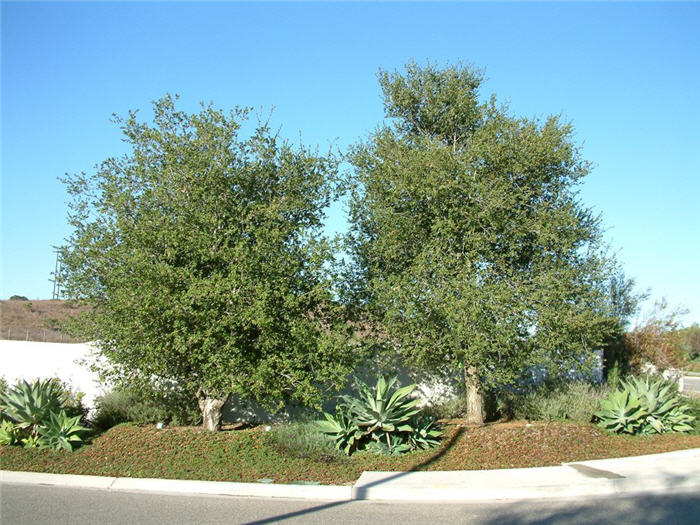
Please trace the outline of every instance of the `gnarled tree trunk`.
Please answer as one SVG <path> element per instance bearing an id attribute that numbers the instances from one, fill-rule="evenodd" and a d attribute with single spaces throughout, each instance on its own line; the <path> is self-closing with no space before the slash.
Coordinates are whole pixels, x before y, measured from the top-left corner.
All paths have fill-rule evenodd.
<path id="1" fill-rule="evenodd" d="M 202 415 L 202 425 L 205 430 L 212 431 L 217 431 L 220 429 L 222 414 L 222 408 L 229 396 L 229 393 L 219 398 L 211 397 L 201 389 L 197 393 L 198 404 Z"/>
<path id="2" fill-rule="evenodd" d="M 466 363 L 465 368 L 465 380 L 467 403 L 467 423 L 472 424 L 484 424 L 484 403 L 482 386 L 477 367 Z"/>

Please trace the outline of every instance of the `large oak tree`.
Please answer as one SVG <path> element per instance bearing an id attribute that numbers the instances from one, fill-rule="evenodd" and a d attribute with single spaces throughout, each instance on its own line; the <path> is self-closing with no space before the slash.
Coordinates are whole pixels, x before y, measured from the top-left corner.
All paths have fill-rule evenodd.
<path id="1" fill-rule="evenodd" d="M 324 210 L 337 192 L 337 161 L 302 147 L 294 148 L 277 137 L 263 122 L 243 137 L 240 130 L 249 112 L 239 108 L 229 114 L 207 105 L 193 115 L 177 110 L 174 98 L 166 97 L 155 103 L 153 123 L 140 122 L 135 112 L 118 121 L 130 150 L 125 156 L 104 161 L 93 175 L 79 174 L 65 178 L 72 199 L 70 221 L 75 230 L 62 252 L 65 294 L 93 306 L 90 314 L 80 322 L 81 334 L 94 339 L 110 364 L 111 374 L 121 380 L 174 381 L 197 396 L 205 427 L 213 431 L 220 425 L 221 407 L 232 392 L 270 405 L 292 401 L 319 406 L 323 386 L 341 386 L 353 365 L 353 353 L 346 351 L 345 324 L 336 303 L 328 264 L 332 257 L 331 244 L 320 234 Z"/>
<path id="2" fill-rule="evenodd" d="M 576 187 L 590 170 L 573 141 L 571 126 L 552 116 L 543 120 L 515 117 L 493 97 L 485 102 L 478 97 L 483 78 L 478 71 L 460 65 L 441 68 L 408 64 L 404 72 L 379 72 L 387 122 L 351 152 L 356 186 L 351 201 L 350 248 L 355 257 L 354 299 L 386 347 L 396 351 L 416 367 L 463 371 L 471 422 L 483 422 L 483 387 L 516 383 L 525 368 L 546 362 L 562 371 L 580 367 L 620 324 L 611 312 L 606 287 L 611 265 L 601 256 L 599 219 L 578 200 Z"/>

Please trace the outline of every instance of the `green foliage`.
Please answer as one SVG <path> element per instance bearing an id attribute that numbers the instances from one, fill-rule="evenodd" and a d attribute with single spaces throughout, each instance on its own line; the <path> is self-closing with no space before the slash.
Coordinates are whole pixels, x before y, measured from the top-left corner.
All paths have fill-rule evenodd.
<path id="1" fill-rule="evenodd" d="M 102 430 L 106 430 L 121 423 L 132 422 L 141 424 L 165 421 L 166 412 L 160 408 L 145 402 L 136 392 L 117 389 L 95 399 L 95 412 L 92 419 L 92 423 L 95 428 Z"/>
<path id="2" fill-rule="evenodd" d="M 69 382 L 64 382 L 57 378 L 50 378 L 56 388 L 60 393 L 60 402 L 61 406 L 65 411 L 68 416 L 73 417 L 80 416 L 80 419 L 83 424 L 87 423 L 88 409 L 83 403 L 84 393 L 73 388 Z"/>
<path id="3" fill-rule="evenodd" d="M 634 434 L 639 433 L 646 415 L 639 399 L 633 393 L 628 390 L 622 389 L 611 393 L 608 398 L 601 402 L 601 411 L 594 413 L 600 427 L 618 433 Z"/>
<path id="4" fill-rule="evenodd" d="M 39 446 L 39 440 L 38 436 L 34 435 L 30 435 L 26 437 L 21 439 L 21 442 L 24 448 L 38 448 Z"/>
<path id="5" fill-rule="evenodd" d="M 24 296 L 20 295 L 14 295 L 10 296 L 9 300 L 24 301 L 28 301 L 28 298 Z"/>
<path id="6" fill-rule="evenodd" d="M 8 390 L 8 384 L 4 377 L 0 376 L 0 401 Z M 0 415 L 2 415 L 1 412 Z"/>
<path id="7" fill-rule="evenodd" d="M 690 415 L 693 416 L 692 429 L 690 433 L 694 435 L 700 435 L 700 397 L 695 397 L 690 396 L 686 397 L 683 397 L 683 402 L 688 405 Z"/>
<path id="8" fill-rule="evenodd" d="M 193 425 L 198 423 L 201 417 L 194 397 L 181 390 L 174 388 L 149 388 L 121 387 L 95 399 L 95 413 L 92 419 L 92 424 L 102 431 L 121 423 L 130 422 L 141 424 L 147 424 L 161 422 L 173 425 Z"/>
<path id="9" fill-rule="evenodd" d="M 690 364 L 700 364 L 700 325 L 695 322 L 692 326 L 679 330 L 679 334 L 681 349 L 685 363 Z"/>
<path id="10" fill-rule="evenodd" d="M 18 444 L 20 440 L 21 429 L 14 423 L 10 421 L 5 420 L 0 423 L 0 445 L 8 445 L 10 446 Z"/>
<path id="11" fill-rule="evenodd" d="M 411 447 L 401 436 L 396 434 L 386 433 L 384 439 L 380 440 L 372 440 L 367 442 L 365 449 L 370 452 L 382 455 L 401 455 L 407 452 L 411 451 Z"/>
<path id="12" fill-rule="evenodd" d="M 376 433 L 388 433 L 400 431 L 403 425 L 407 424 L 411 417 L 420 412 L 415 407 L 419 400 L 408 398 L 417 385 L 408 385 L 398 389 L 390 396 L 389 392 L 396 383 L 398 378 L 394 377 L 388 381 L 381 375 L 374 390 L 363 383 L 358 382 L 359 398 L 344 396 L 345 405 L 352 416 L 353 421 L 365 434 L 372 435 Z"/>
<path id="13" fill-rule="evenodd" d="M 82 403 L 83 393 L 73 391 L 56 377 L 45 380 L 36 380 L 30 383 L 25 380 L 19 382 L 13 387 L 0 392 L 0 409 L 4 418 L 11 421 L 3 421 L 0 433 L 0 443 L 10 445 L 23 445 L 26 449 L 34 447 L 73 450 L 73 444 L 82 444 L 81 433 L 87 430 L 78 423 L 84 419 L 87 412 Z"/>
<path id="14" fill-rule="evenodd" d="M 461 65 L 438 68 L 428 63 L 424 68 L 411 62 L 403 73 L 379 72 L 386 114 L 392 120 L 369 139 L 353 148 L 349 157 L 355 169 L 350 208 L 351 233 L 347 243 L 357 265 L 348 271 L 351 303 L 364 315 L 366 324 L 374 328 L 376 346 L 400 352 L 411 365 L 435 370 L 464 371 L 468 392 L 478 393 L 497 385 L 514 384 L 525 367 L 545 363 L 551 368 L 565 371 L 593 364 L 593 351 L 619 330 L 621 315 L 628 310 L 626 301 L 618 296 L 611 305 L 612 280 L 619 274 L 614 261 L 604 256 L 598 217 L 579 202 L 576 189 L 590 170 L 573 140 L 573 127 L 552 116 L 543 121 L 515 117 L 492 99 L 480 102 L 481 74 Z M 616 292 L 627 293 L 625 286 L 616 286 Z"/>
<path id="15" fill-rule="evenodd" d="M 617 388 L 621 380 L 622 375 L 621 370 L 622 364 L 621 366 L 620 361 L 616 360 L 608 370 L 607 377 L 604 379 L 608 387 L 613 389 Z"/>
<path id="16" fill-rule="evenodd" d="M 424 413 L 431 416 L 436 420 L 443 419 L 455 419 L 465 417 L 468 409 L 466 399 L 462 396 L 457 396 L 435 404 L 428 406 L 423 409 Z"/>
<path id="17" fill-rule="evenodd" d="M 544 385 L 531 391 L 520 394 L 510 393 L 503 401 L 509 405 L 505 412 L 515 419 L 537 421 L 559 421 L 568 420 L 586 423 L 590 422 L 593 414 L 599 407 L 601 400 L 608 396 L 610 389 L 604 386 L 597 387 L 585 382 L 576 381 L 572 382 L 554 385 Z"/>
<path id="18" fill-rule="evenodd" d="M 31 383 L 24 380 L 6 391 L 0 399 L 0 408 L 6 416 L 15 422 L 20 429 L 27 429 L 32 437 L 37 435 L 39 426 L 47 422 L 49 418 L 49 413 L 60 411 L 62 407 L 61 390 L 54 380 L 37 380 Z"/>
<path id="19" fill-rule="evenodd" d="M 280 452 L 291 457 L 314 459 L 326 462 L 337 461 L 345 457 L 335 446 L 331 438 L 319 430 L 318 425 L 313 422 L 293 422 L 289 424 L 283 424 L 273 427 L 270 433 L 270 438 Z"/>
<path id="20" fill-rule="evenodd" d="M 690 413 L 691 407 L 683 402 L 673 384 L 660 378 L 655 380 L 648 377 L 638 378 L 633 377 L 621 383 L 620 389 L 610 394 L 608 398 L 601 401 L 601 408 L 595 415 L 599 426 L 613 432 L 632 434 L 650 434 L 672 432 L 690 432 L 693 428 L 694 416 Z"/>
<path id="21" fill-rule="evenodd" d="M 71 197 L 70 220 L 73 232 L 61 255 L 65 267 L 61 277 L 66 295 L 92 307 L 72 328 L 80 336 L 96 341 L 111 366 L 102 371 L 113 378 L 172 380 L 203 399 L 221 399 L 233 392 L 274 407 L 291 400 L 307 405 L 319 405 L 324 386 L 341 387 L 358 356 L 346 346 L 350 330 L 333 289 L 332 243 L 322 236 L 324 212 L 338 190 L 337 160 L 302 147 L 293 148 L 261 122 L 247 138 L 240 133 L 250 110 L 237 108 L 228 114 L 207 105 L 193 115 L 177 110 L 173 98 L 167 96 L 154 104 L 154 123 L 140 123 L 132 111 L 126 119 L 116 119 L 131 150 L 125 157 L 106 159 L 92 175 L 78 174 L 65 179 Z"/>
<path id="22" fill-rule="evenodd" d="M 660 378 L 653 380 L 648 376 L 640 378 L 634 377 L 622 382 L 623 388 L 636 393 L 647 413 L 645 424 L 642 428 L 642 433 L 686 432 L 692 429 L 693 416 L 689 413 L 690 407 L 682 402 L 675 383 Z"/>
<path id="23" fill-rule="evenodd" d="M 408 397 L 416 386 L 410 385 L 390 391 L 397 381 L 396 376 L 388 380 L 380 376 L 374 390 L 358 380 L 358 397 L 342 396 L 335 415 L 324 413 L 325 419 L 316 422 L 321 431 L 332 437 L 338 450 L 343 450 L 348 456 L 357 449 L 393 455 L 399 455 L 407 451 L 428 448 L 436 445 L 442 433 L 434 427 L 434 418 L 419 417 L 420 410 L 416 408 L 417 400 Z"/>
<path id="24" fill-rule="evenodd" d="M 438 438 L 442 436 L 442 432 L 437 429 L 435 419 L 429 416 L 422 416 L 413 420 L 412 425 L 412 431 L 408 435 L 408 444 L 410 450 L 418 450 L 434 448 L 440 444 Z"/>
<path id="25" fill-rule="evenodd" d="M 30 384 L 26 383 L 26 381 L 17 383 L 12 390 L 14 391 L 13 398 L 17 401 L 24 403 L 25 396 L 38 396 L 37 390 L 40 389 L 45 392 L 50 392 L 51 401 L 49 407 L 45 407 L 49 412 L 57 410 L 57 406 L 65 410 L 69 416 L 73 417 L 79 415 L 84 423 L 87 419 L 88 408 L 83 405 L 84 393 L 73 389 L 68 382 L 63 382 L 58 378 L 51 378 L 42 382 L 38 381 Z M 8 386 L 5 380 L 0 378 L 0 408 L 2 405 L 2 400 L 4 396 L 8 391 Z M 10 413 L 2 409 L 1 417 L 11 417 Z M 40 402 L 37 398 L 32 401 L 27 401 L 31 406 Z M 41 419 L 40 413 L 37 417 Z M 28 407 L 24 410 L 31 410 Z"/>
<path id="26" fill-rule="evenodd" d="M 54 413 L 50 413 L 48 421 L 43 426 L 39 427 L 39 437 L 37 443 L 38 448 L 46 448 L 54 450 L 62 450 L 73 451 L 74 444 L 79 445 L 83 443 L 82 434 L 88 430 L 88 429 L 80 425 L 81 416 L 70 417 L 63 409 L 58 414 Z"/>
<path id="27" fill-rule="evenodd" d="M 316 422 L 322 432 L 329 435 L 334 441 L 336 449 L 341 450 L 347 455 L 350 455 L 353 451 L 357 449 L 364 434 L 347 413 L 343 406 L 337 405 L 335 416 L 324 411 L 324 416 L 327 420 L 320 420 Z"/>

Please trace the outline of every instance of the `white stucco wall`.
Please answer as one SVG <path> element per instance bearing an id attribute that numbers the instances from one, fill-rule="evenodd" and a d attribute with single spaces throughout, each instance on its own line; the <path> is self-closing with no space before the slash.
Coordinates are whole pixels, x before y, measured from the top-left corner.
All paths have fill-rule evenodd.
<path id="1" fill-rule="evenodd" d="M 57 377 L 62 381 L 69 383 L 71 388 L 86 393 L 82 403 L 91 410 L 94 406 L 95 397 L 103 395 L 111 389 L 109 385 L 100 383 L 98 376 L 89 369 L 89 363 L 93 362 L 91 343 L 83 344 L 52 343 L 6 340 L 0 340 L 0 375 L 11 385 L 19 379 L 32 380 L 38 378 L 43 379 Z M 426 376 L 420 377 L 412 376 L 404 369 L 399 366 L 398 374 L 403 385 L 416 382 L 418 386 L 415 395 L 421 399 L 421 406 L 442 402 L 454 396 L 459 379 L 449 382 Z M 253 420 L 268 421 L 276 417 L 254 402 L 247 402 L 233 396 L 224 408 L 224 417 L 225 421 Z M 369 369 L 358 371 L 358 375 L 372 387 L 376 379 L 376 373 Z M 287 411 L 277 415 L 282 417 L 294 415 L 295 411 L 291 406 Z M 334 398 L 329 398 L 324 409 L 331 410 L 334 403 Z M 593 375 L 602 378 L 602 369 L 600 365 Z M 343 393 L 352 393 L 352 389 L 348 386 Z"/>
<path id="2" fill-rule="evenodd" d="M 0 375 L 11 385 L 20 379 L 33 380 L 37 378 L 45 379 L 54 377 L 58 377 L 61 381 L 69 383 L 71 388 L 86 393 L 82 403 L 89 408 L 93 407 L 95 397 L 103 394 L 110 389 L 99 382 L 98 375 L 90 370 L 88 363 L 92 361 L 92 347 L 90 343 L 78 344 L 32 342 L 28 341 L 0 340 Z"/>

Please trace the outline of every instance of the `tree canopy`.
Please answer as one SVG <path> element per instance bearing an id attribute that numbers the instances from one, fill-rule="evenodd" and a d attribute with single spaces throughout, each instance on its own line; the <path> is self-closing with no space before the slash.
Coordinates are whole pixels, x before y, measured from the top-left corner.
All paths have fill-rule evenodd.
<path id="1" fill-rule="evenodd" d="M 204 104 L 200 112 L 191 114 L 176 110 L 174 98 L 168 96 L 155 103 L 153 123 L 140 123 L 135 112 L 117 120 L 131 151 L 123 157 L 106 159 L 93 175 L 77 174 L 64 179 L 72 197 L 70 219 L 74 231 L 62 253 L 65 293 L 94 307 L 78 326 L 82 334 L 98 342 L 101 351 L 113 365 L 112 373 L 119 378 L 175 381 L 198 395 L 207 427 L 217 427 L 221 406 L 230 392 L 271 404 L 292 400 L 318 406 L 323 386 L 343 384 L 353 365 L 353 353 L 346 351 L 346 327 L 334 296 L 330 271 L 332 244 L 321 235 L 323 212 L 337 192 L 337 160 L 300 146 L 295 149 L 271 132 L 267 124 L 261 122 L 247 138 L 240 130 L 250 110 L 238 108 L 228 114 Z"/>
<path id="2" fill-rule="evenodd" d="M 582 159 L 573 138 L 573 128 L 558 117 L 539 119 L 515 117 L 493 97 L 485 101 L 478 98 L 483 79 L 479 71 L 462 65 L 439 67 L 410 63 L 403 72 L 379 72 L 387 122 L 351 151 L 356 186 L 350 204 L 352 229 L 349 244 L 356 261 L 354 299 L 387 344 L 416 366 L 464 371 L 472 421 L 482 421 L 481 393 L 484 386 L 514 383 L 526 367 L 547 361 L 565 370 L 580 366 L 619 324 L 609 305 L 610 262 L 602 256 L 599 219 L 579 202 L 576 187 L 589 172 L 589 164 Z"/>

